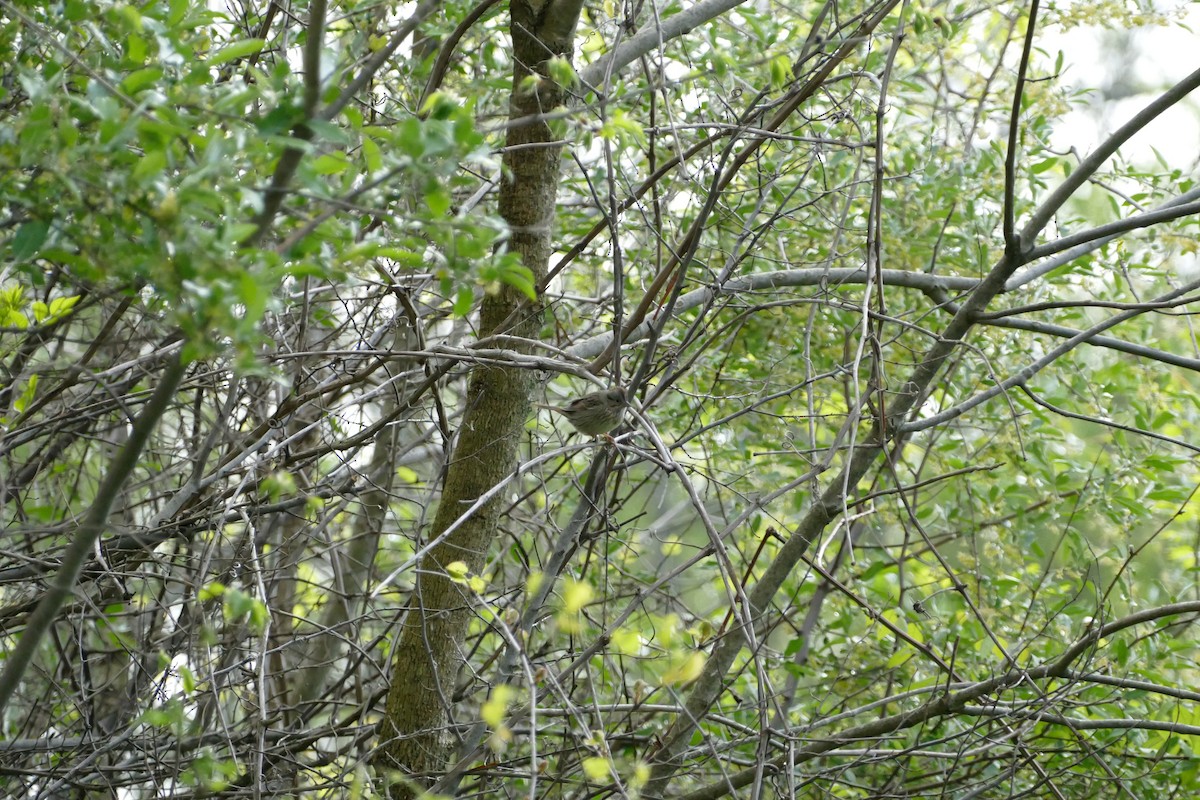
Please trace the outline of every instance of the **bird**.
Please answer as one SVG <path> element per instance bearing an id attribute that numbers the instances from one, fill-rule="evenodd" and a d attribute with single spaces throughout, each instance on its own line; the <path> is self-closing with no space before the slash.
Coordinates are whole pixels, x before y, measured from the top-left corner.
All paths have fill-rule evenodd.
<path id="1" fill-rule="evenodd" d="M 563 414 L 577 431 L 586 435 L 597 436 L 607 434 L 621 423 L 628 407 L 628 403 L 624 390 L 616 387 L 583 395 L 573 400 L 565 406 L 555 406 L 538 403 L 534 405 Z"/>

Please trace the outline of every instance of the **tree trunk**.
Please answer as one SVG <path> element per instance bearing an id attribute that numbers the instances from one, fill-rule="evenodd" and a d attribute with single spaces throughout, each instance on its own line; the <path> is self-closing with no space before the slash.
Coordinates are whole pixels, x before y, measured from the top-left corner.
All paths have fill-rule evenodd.
<path id="1" fill-rule="evenodd" d="M 504 500 L 498 496 L 465 519 L 429 553 L 418 568 L 415 588 L 396 648 L 377 764 L 400 771 L 415 782 L 393 787 L 392 797 L 414 797 L 419 784 L 427 785 L 445 767 L 454 746 L 452 696 L 474 603 L 469 591 L 446 575 L 447 564 L 462 560 L 474 574 L 483 568 Z M 577 0 L 512 0 L 510 24 L 515 62 L 510 103 L 510 121 L 504 158 L 505 176 L 500 188 L 499 209 L 512 230 L 509 244 L 540 283 L 546 273 L 554 221 L 561 148 L 557 146 L 521 146 L 553 142 L 555 138 L 542 116 L 563 104 L 563 90 L 545 77 L 533 86 L 524 80 L 536 71 L 543 76 L 545 60 L 555 55 L 569 55 L 581 3 Z M 515 467 L 516 449 L 528 416 L 534 379 L 528 371 L 480 365 L 473 372 L 466 397 L 462 424 L 430 535 L 436 539 L 456 523 L 478 498 L 505 479 Z M 499 293 L 486 295 L 481 308 L 480 333 L 485 336 L 502 332 L 518 337 L 535 338 L 541 325 L 541 304 L 532 304 L 507 285 Z"/>

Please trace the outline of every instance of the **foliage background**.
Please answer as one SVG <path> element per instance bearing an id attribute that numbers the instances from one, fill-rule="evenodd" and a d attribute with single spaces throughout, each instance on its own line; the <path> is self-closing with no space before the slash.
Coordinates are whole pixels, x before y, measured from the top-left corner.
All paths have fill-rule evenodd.
<path id="1" fill-rule="evenodd" d="M 587 6 L 574 34 L 575 64 L 515 60 L 509 7 L 460 3 L 28 4 L 0 0 L 2 268 L 0 283 L 0 491 L 5 529 L 0 555 L 0 784 L 6 797 L 360 795 L 416 790 L 534 796 L 1190 797 L 1200 790 L 1197 648 L 1197 345 L 1190 316 L 1196 284 L 1196 160 L 1128 146 L 1093 165 L 1060 121 L 1098 100 L 1071 77 L 1092 67 L 1044 43 L 1083 24 L 1125 29 L 1179 26 L 1177 10 L 1136 4 L 1026 4 L 853 2 L 737 4 L 606 74 L 604 58 L 687 8 L 632 3 Z M 468 381 L 494 368 L 519 373 L 536 400 L 557 404 L 589 387 L 637 380 L 631 428 L 613 443 L 584 441 L 546 412 L 531 413 L 515 441 L 481 407 Z M 465 428 L 487 435 L 514 445 L 517 464 L 490 494 L 495 530 L 487 549 L 443 558 L 435 517 Z M 525 129 L 512 97 L 542 101 L 552 139 L 563 146 L 548 253 L 534 259 L 497 200 L 520 148 L 505 136 Z M 470 620 L 439 688 L 413 678 L 400 631 L 428 634 L 440 616 L 421 587 L 439 575 Z M 420 691 L 443 712 L 428 770 L 388 755 L 389 692 Z M 1168 89 L 1136 86 L 1137 108 L 1097 125 L 1101 142 Z M 480 321 L 485 301 L 534 331 L 519 338 Z M 605 349 L 615 325 L 649 316 L 651 324 L 624 333 L 618 375 Z M 1196 74 L 1182 78 L 1179 107 L 1194 114 Z M 514 16 L 542 6 L 514 0 Z"/>

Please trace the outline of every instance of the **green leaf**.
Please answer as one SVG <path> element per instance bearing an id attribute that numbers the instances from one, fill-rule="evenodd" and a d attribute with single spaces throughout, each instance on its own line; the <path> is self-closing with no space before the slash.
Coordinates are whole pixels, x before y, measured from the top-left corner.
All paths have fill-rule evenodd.
<path id="1" fill-rule="evenodd" d="M 257 602 L 253 596 L 239 589 L 229 588 L 224 595 L 224 616 L 227 621 L 240 621 L 253 613 Z"/>
<path id="2" fill-rule="evenodd" d="M 542 80 L 541 76 L 535 74 L 524 77 L 519 85 L 518 93 L 526 95 L 535 93 Z"/>
<path id="3" fill-rule="evenodd" d="M 37 254 L 48 238 L 49 223 L 41 221 L 28 221 L 19 227 L 10 244 L 11 256 L 18 261 L 27 261 Z"/>
<path id="4" fill-rule="evenodd" d="M 170 28 L 174 28 L 180 24 L 190 9 L 190 4 L 189 0 L 170 0 L 169 5 L 169 13 L 167 19 L 167 23 Z"/>
<path id="5" fill-rule="evenodd" d="M 162 149 L 148 150 L 139 161 L 133 171 L 133 179 L 144 183 L 147 179 L 159 176 L 167 167 L 167 155 Z"/>
<path id="6" fill-rule="evenodd" d="M 305 123 L 320 140 L 326 141 L 343 147 L 351 145 L 353 141 L 349 134 L 339 126 L 326 120 L 316 119 L 309 119 Z"/>
<path id="7" fill-rule="evenodd" d="M 80 295 L 73 295 L 54 298 L 49 305 L 49 314 L 50 318 L 57 319 L 67 314 L 73 309 L 80 299 Z"/>
<path id="8" fill-rule="evenodd" d="M 413 118 L 409 118 L 399 127 L 396 141 L 405 153 L 415 159 L 420 158 L 424 153 L 426 148 L 420 120 Z"/>
<path id="9" fill-rule="evenodd" d="M 21 164 L 26 166 L 39 163 L 44 158 L 55 127 L 53 123 L 50 107 L 45 104 L 39 104 L 28 111 L 25 124 L 18 137 L 20 158 Z"/>
<path id="10" fill-rule="evenodd" d="M 125 24 L 130 31 L 141 31 L 143 26 L 143 19 L 141 14 L 137 9 L 132 6 L 124 4 L 115 4 L 112 8 L 113 13 L 117 15 Z"/>
<path id="11" fill-rule="evenodd" d="M 121 88 L 126 94 L 133 95 L 154 84 L 165 73 L 161 67 L 153 66 L 137 70 L 129 74 L 121 83 Z"/>
<path id="12" fill-rule="evenodd" d="M 257 230 L 257 225 L 248 221 L 243 223 L 237 223 L 229 226 L 226 231 L 226 240 L 232 242 L 240 242 Z"/>
<path id="13" fill-rule="evenodd" d="M 265 312 L 269 296 L 264 287 L 259 284 L 248 271 L 242 271 L 238 280 L 238 295 L 240 300 L 245 307 L 245 319 L 252 323 L 257 322 Z"/>
<path id="14" fill-rule="evenodd" d="M 500 266 L 500 280 L 504 283 L 515 288 L 531 300 L 536 300 L 536 286 L 533 273 L 529 268 L 519 263 L 507 263 Z"/>
<path id="15" fill-rule="evenodd" d="M 320 175 L 327 175 L 338 174 L 344 171 L 351 166 L 351 162 L 347 155 L 341 151 L 335 151 L 318 157 L 313 163 L 313 168 L 316 173 Z"/>
<path id="16" fill-rule="evenodd" d="M 728 73 L 735 62 L 725 50 L 721 49 L 714 49 L 710 54 L 709 66 L 713 73 L 719 77 L 723 77 Z"/>
<path id="17" fill-rule="evenodd" d="M 211 54 L 207 60 L 208 66 L 217 66 L 258 53 L 262 50 L 265 44 L 265 39 L 259 38 L 251 38 L 237 41 Z"/>
<path id="18" fill-rule="evenodd" d="M 570 61 L 560 56 L 557 56 L 550 59 L 546 62 L 546 69 L 549 76 L 555 83 L 564 88 L 570 88 L 578 85 L 579 81 L 578 77 L 572 66 Z"/>
<path id="19" fill-rule="evenodd" d="M 588 779 L 594 782 L 598 782 L 607 778 L 609 774 L 609 769 L 608 760 L 602 757 L 591 756 L 583 759 L 581 765 Z"/>
<path id="20" fill-rule="evenodd" d="M 424 199 L 431 215 L 436 218 L 444 216 L 449 210 L 451 203 L 451 197 L 444 187 L 436 186 L 426 192 Z"/>
<path id="21" fill-rule="evenodd" d="M 19 396 L 14 400 L 13 405 L 14 410 L 18 413 L 23 413 L 33 400 L 35 396 L 39 377 L 37 373 L 30 374 L 30 376 L 24 388 Z"/>
<path id="22" fill-rule="evenodd" d="M 301 111 L 297 108 L 285 105 L 276 107 L 260 118 L 256 120 L 255 125 L 260 132 L 267 135 L 279 134 L 291 130 L 300 119 L 302 115 Z"/>
<path id="23" fill-rule="evenodd" d="M 28 328 L 29 322 L 27 316 L 19 311 L 11 309 L 0 309 L 0 327 L 10 327 L 24 330 Z"/>
<path id="24" fill-rule="evenodd" d="M 422 106 L 420 113 L 430 119 L 435 120 L 444 120 L 449 118 L 459 110 L 461 103 L 457 98 L 442 91 L 438 91 L 431 95 Z"/>
<path id="25" fill-rule="evenodd" d="M 790 60 L 787 56 L 781 55 L 771 59 L 770 66 L 771 82 L 774 89 L 780 89 L 787 85 L 791 78 L 792 65 Z"/>
<path id="26" fill-rule="evenodd" d="M 373 174 L 381 170 L 383 165 L 382 154 L 379 145 L 375 143 L 372 139 L 364 138 L 362 142 L 362 152 L 365 164 L 368 174 Z"/>
<path id="27" fill-rule="evenodd" d="M 601 127 L 599 132 L 602 138 L 619 141 L 623 144 L 630 142 L 645 146 L 647 140 L 643 126 L 623 110 L 617 108 Z"/>
<path id="28" fill-rule="evenodd" d="M 148 46 L 145 40 L 140 36 L 136 34 L 130 34 L 126 40 L 126 60 L 133 64 L 141 64 L 146 62 L 148 51 Z"/>
<path id="29" fill-rule="evenodd" d="M 470 311 L 474 303 L 474 292 L 468 287 L 460 287 L 456 293 L 453 309 L 454 316 L 465 317 Z"/>

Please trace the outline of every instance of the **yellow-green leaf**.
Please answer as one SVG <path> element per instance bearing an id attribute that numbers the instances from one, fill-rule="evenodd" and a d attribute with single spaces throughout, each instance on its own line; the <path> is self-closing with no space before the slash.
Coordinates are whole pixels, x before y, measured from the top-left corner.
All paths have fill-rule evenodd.
<path id="1" fill-rule="evenodd" d="M 673 657 L 671 666 L 663 673 L 661 681 L 663 685 L 681 686 L 695 680 L 700 674 L 704 666 L 706 659 L 703 653 L 696 651 L 692 651 L 686 654 Z"/>
<path id="2" fill-rule="evenodd" d="M 546 62 L 546 67 L 547 73 L 556 84 L 563 87 L 573 87 L 578 84 L 578 77 L 570 62 L 566 59 L 560 56 L 556 56 Z"/>
<path id="3" fill-rule="evenodd" d="M 39 378 L 37 373 L 30 374 L 30 376 L 24 388 L 19 396 L 14 400 L 13 407 L 17 413 L 23 413 L 35 397 Z"/>
<path id="4" fill-rule="evenodd" d="M 582 764 L 583 769 L 588 778 L 593 781 L 601 781 L 607 778 L 609 774 L 609 763 L 607 759 L 593 756 L 583 759 Z"/>
<path id="5" fill-rule="evenodd" d="M 493 729 L 498 728 L 502 725 L 509 706 L 514 696 L 514 691 L 512 687 L 504 683 L 495 687 L 487 701 L 481 707 L 481 719 Z"/>
<path id="6" fill-rule="evenodd" d="M 772 59 L 770 63 L 771 82 L 773 87 L 777 89 L 784 87 L 788 82 L 791 76 L 791 60 L 786 56 L 781 55 Z"/>
<path id="7" fill-rule="evenodd" d="M 71 311 L 80 299 L 80 295 L 71 295 L 73 296 L 58 297 L 53 299 L 49 305 L 49 318 L 56 319 L 62 317 Z"/>
<path id="8" fill-rule="evenodd" d="M 615 650 L 621 654 L 630 656 L 640 654 L 642 647 L 642 640 L 641 636 L 637 631 L 623 627 L 619 627 L 613 632 L 611 640 Z"/>
<path id="9" fill-rule="evenodd" d="M 563 611 L 574 614 L 582 610 L 594 598 L 594 591 L 591 585 L 585 582 L 570 580 L 565 583 L 563 594 Z"/>
<path id="10" fill-rule="evenodd" d="M 340 151 L 336 151 L 322 155 L 313 162 L 313 168 L 316 173 L 320 175 L 328 175 L 340 173 L 350 166 L 350 160 L 344 152 Z"/>

